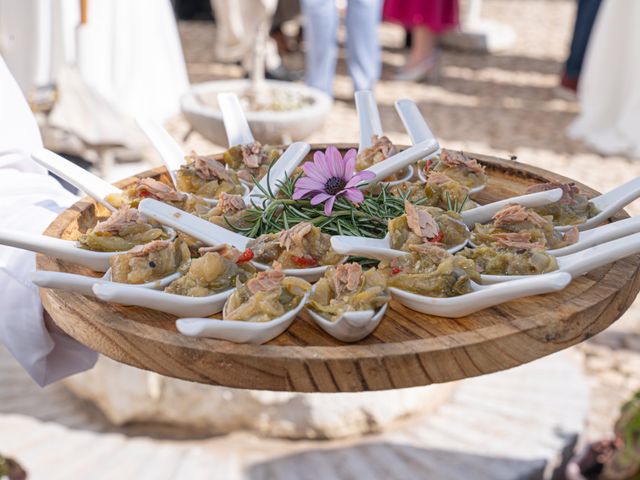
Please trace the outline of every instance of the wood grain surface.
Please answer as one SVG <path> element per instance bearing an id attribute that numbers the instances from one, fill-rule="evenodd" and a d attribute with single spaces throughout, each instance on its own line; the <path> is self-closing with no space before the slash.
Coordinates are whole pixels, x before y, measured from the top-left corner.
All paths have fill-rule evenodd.
<path id="1" fill-rule="evenodd" d="M 190 338 L 177 333 L 174 316 L 151 310 L 108 303 L 63 290 L 40 289 L 44 307 L 60 328 L 85 345 L 118 361 L 168 376 L 209 384 L 240 388 L 306 392 L 352 392 L 409 387 L 450 381 L 495 372 L 527 363 L 585 340 L 609 326 L 625 312 L 640 291 L 640 256 L 634 256 L 603 267 L 575 280 L 563 292 L 531 297 L 507 303 L 456 320 L 417 313 L 393 301 L 382 323 L 369 337 L 355 344 L 345 344 L 334 339 L 317 327 L 306 314 L 300 315 L 287 332 L 265 345 L 245 345 L 209 339 Z M 523 193 L 528 185 L 545 181 L 569 181 L 564 177 L 514 161 L 472 154 L 486 166 L 490 179 L 488 186 L 474 198 L 482 204 Z M 108 213 L 86 197 L 66 210 L 48 227 L 45 234 L 55 237 L 74 238 Z M 78 266 L 38 254 L 37 269 L 99 275 Z M 141 173 L 140 177 L 162 175 L 163 168 Z M 582 190 L 591 195 L 598 193 L 578 183 Z M 123 186 L 136 180 L 128 179 L 118 184 Z M 313 145 L 312 152 L 324 145 Z M 622 211 L 617 218 L 627 217 Z"/>

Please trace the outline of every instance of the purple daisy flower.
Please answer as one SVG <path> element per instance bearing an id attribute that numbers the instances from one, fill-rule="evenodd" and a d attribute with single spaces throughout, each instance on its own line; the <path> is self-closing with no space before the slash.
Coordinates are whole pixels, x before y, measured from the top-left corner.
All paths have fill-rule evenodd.
<path id="1" fill-rule="evenodd" d="M 324 202 L 324 212 L 327 217 L 331 214 L 335 200 L 339 196 L 343 195 L 356 206 L 364 201 L 364 195 L 357 187 L 361 182 L 375 178 L 374 173 L 367 171 L 355 172 L 356 150 L 351 148 L 343 158 L 336 147 L 330 145 L 325 152 L 315 151 L 313 162 L 308 162 L 302 165 L 305 175 L 296 182 L 295 191 L 293 195 L 294 200 L 311 197 L 311 205 L 317 205 Z"/>

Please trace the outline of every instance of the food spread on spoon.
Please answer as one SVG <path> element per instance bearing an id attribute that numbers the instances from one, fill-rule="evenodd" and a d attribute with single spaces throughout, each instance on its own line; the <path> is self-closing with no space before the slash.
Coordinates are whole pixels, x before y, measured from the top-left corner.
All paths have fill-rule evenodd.
<path id="1" fill-rule="evenodd" d="M 328 268 L 323 277 L 316 283 L 308 304 L 309 308 L 331 321 L 336 321 L 346 312 L 372 310 L 376 310 L 390 301 L 390 295 L 387 289 L 387 277 L 375 268 L 364 270 L 360 264 L 354 263 L 347 263 Z"/>
<path id="2" fill-rule="evenodd" d="M 397 288 L 429 297 L 450 297 L 462 295 L 471 292 L 470 280 L 479 281 L 480 277 L 474 261 L 460 256 L 454 256 L 442 248 L 433 245 L 423 247 L 420 253 L 414 252 L 387 262 L 382 262 L 379 266 L 380 271 L 388 277 L 388 286 Z"/>
<path id="3" fill-rule="evenodd" d="M 222 157 L 222 162 L 230 169 L 237 172 L 237 177 L 245 183 L 252 184 L 254 178 L 260 180 L 267 173 L 269 166 L 281 156 L 283 152 L 280 148 L 265 146 L 258 142 L 247 144 L 234 146 L 225 151 Z"/>
<path id="4" fill-rule="evenodd" d="M 364 149 L 356 156 L 356 170 L 361 171 L 381 162 L 398 153 L 398 149 L 387 136 L 381 136 L 373 134 L 371 140 L 371 146 Z M 384 180 L 389 181 L 396 181 L 401 179 L 407 175 L 407 171 L 403 170 L 392 175 Z"/>
<path id="5" fill-rule="evenodd" d="M 543 216 L 552 216 L 554 226 L 567 226 L 580 224 L 585 222 L 599 213 L 598 208 L 589 200 L 588 196 L 580 192 L 579 188 L 573 183 L 557 183 L 551 182 L 533 185 L 527 189 L 526 193 L 532 193 L 562 188 L 563 194 L 559 201 L 540 207 L 535 208 L 536 212 Z"/>
<path id="6" fill-rule="evenodd" d="M 110 259 L 111 271 L 111 280 L 115 282 L 133 284 L 141 284 L 155 281 L 177 272 L 187 270 L 191 257 L 188 247 L 180 237 L 173 241 L 165 240 L 156 240 L 143 245 L 138 245 L 125 253 L 115 255 Z"/>
<path id="7" fill-rule="evenodd" d="M 250 263 L 246 255 L 229 245 L 224 244 L 213 247 L 201 247 L 198 252 L 201 256 L 192 260 L 186 273 L 181 277 L 173 282 L 163 290 L 167 293 L 195 297 L 202 297 L 222 292 L 235 287 L 238 282 L 243 283 L 256 273 L 255 269 Z"/>
<path id="8" fill-rule="evenodd" d="M 226 168 L 224 164 L 212 157 L 208 156 L 203 156 L 193 153 L 186 157 L 186 163 L 182 165 L 176 173 L 177 186 L 181 192 L 192 193 L 205 198 L 216 199 L 223 193 L 240 194 L 244 193 L 244 187 L 240 182 L 237 174 L 234 170 Z"/>
<path id="9" fill-rule="evenodd" d="M 416 182 L 408 182 L 392 187 L 391 192 L 395 194 L 405 194 L 410 201 L 415 202 L 420 201 L 422 205 L 436 207 L 449 211 L 457 212 L 459 213 L 476 207 L 479 205 L 469 198 L 470 192 L 469 188 L 454 180 L 443 173 L 435 172 L 429 172 L 426 183 Z"/>
<path id="10" fill-rule="evenodd" d="M 465 244 L 469 237 L 469 232 L 457 213 L 440 209 L 436 207 L 417 206 L 406 200 L 405 205 L 405 214 L 389 221 L 390 248 L 410 252 L 421 252 L 425 246 L 434 245 L 440 245 L 449 248 Z"/>
<path id="11" fill-rule="evenodd" d="M 532 249 L 530 248 L 549 249 L 556 249 L 570 245 L 578 241 L 579 235 L 578 229 L 575 227 L 563 233 L 554 230 L 553 220 L 551 216 L 542 216 L 533 210 L 516 204 L 508 206 L 494 215 L 492 222 L 485 224 L 476 224 L 472 232 L 471 241 L 476 245 L 491 245 L 499 247 Z"/>
<path id="12" fill-rule="evenodd" d="M 281 269 L 278 268 L 261 272 L 237 287 L 235 291 L 228 299 L 223 310 L 223 319 L 256 322 L 267 322 L 283 315 L 298 306 L 307 292 L 311 289 L 311 285 L 306 281 L 296 277 L 285 276 Z"/>
<path id="13" fill-rule="evenodd" d="M 82 248 L 102 252 L 123 252 L 129 250 L 138 245 L 142 245 L 157 240 L 166 240 L 170 237 L 161 226 L 151 221 L 136 209 L 127 206 L 123 206 L 107 219 L 99 223 L 78 238 L 78 242 Z"/>
<path id="14" fill-rule="evenodd" d="M 247 247 L 253 252 L 255 261 L 268 265 L 278 262 L 284 268 L 298 269 L 315 267 L 323 265 L 334 265 L 340 262 L 344 258 L 331 249 L 330 236 L 324 233 L 318 228 L 304 221 L 287 230 L 276 233 L 262 235 L 248 243 Z"/>
<path id="15" fill-rule="evenodd" d="M 485 172 L 485 168 L 475 159 L 470 157 L 462 151 L 456 151 L 443 149 L 439 157 L 427 161 L 423 168 L 423 173 L 427 178 L 431 172 L 441 173 L 460 183 L 470 189 L 477 189 L 485 186 L 487 182 L 488 178 Z"/>

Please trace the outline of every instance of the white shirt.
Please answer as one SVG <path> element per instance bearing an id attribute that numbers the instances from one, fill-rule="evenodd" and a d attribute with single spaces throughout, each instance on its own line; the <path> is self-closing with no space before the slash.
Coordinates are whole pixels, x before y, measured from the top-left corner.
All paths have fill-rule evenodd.
<path id="1" fill-rule="evenodd" d="M 68 192 L 42 168 L 30 159 L 29 152 L 42 146 L 38 127 L 20 90 L 0 56 L 0 158 L 0 229 L 21 231 L 40 234 L 50 224 L 60 211 L 78 199 Z M 29 280 L 29 273 L 35 270 L 35 253 L 0 245 L 0 340 L 41 387 L 72 374 L 91 368 L 97 360 L 97 354 L 62 333 L 48 331 L 43 320 L 43 313 L 37 288 Z"/>

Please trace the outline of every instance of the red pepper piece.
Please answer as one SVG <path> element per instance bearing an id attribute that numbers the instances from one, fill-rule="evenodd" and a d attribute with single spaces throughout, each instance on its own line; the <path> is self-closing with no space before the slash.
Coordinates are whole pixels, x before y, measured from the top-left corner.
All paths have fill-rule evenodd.
<path id="1" fill-rule="evenodd" d="M 394 267 L 391 272 L 394 276 L 395 275 L 401 272 L 403 270 L 399 267 Z"/>
<path id="2" fill-rule="evenodd" d="M 430 243 L 439 243 L 443 240 L 444 236 L 444 234 L 442 230 L 440 231 L 439 231 L 437 235 L 429 240 Z"/>
<path id="3" fill-rule="evenodd" d="M 237 264 L 240 264 L 248 262 L 254 258 L 254 252 L 249 248 L 247 248 L 238 258 L 236 261 Z"/>
<path id="4" fill-rule="evenodd" d="M 292 256 L 291 258 L 293 262 L 300 266 L 305 267 L 313 267 L 318 265 L 318 261 L 314 258 L 310 257 L 302 257 Z"/>

